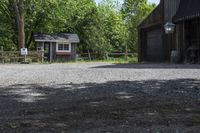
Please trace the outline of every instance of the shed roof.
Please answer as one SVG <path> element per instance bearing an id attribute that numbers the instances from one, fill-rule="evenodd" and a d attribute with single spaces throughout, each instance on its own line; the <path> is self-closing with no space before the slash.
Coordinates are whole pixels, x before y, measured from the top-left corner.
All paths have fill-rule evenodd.
<path id="1" fill-rule="evenodd" d="M 180 3 L 179 8 L 176 14 L 173 19 L 174 22 L 178 22 L 191 19 L 198 17 L 200 17 L 200 0 L 181 0 Z"/>
<path id="2" fill-rule="evenodd" d="M 80 41 L 78 35 L 76 34 L 60 33 L 56 34 L 34 34 L 34 41 L 37 42 L 64 42 L 79 43 Z"/>

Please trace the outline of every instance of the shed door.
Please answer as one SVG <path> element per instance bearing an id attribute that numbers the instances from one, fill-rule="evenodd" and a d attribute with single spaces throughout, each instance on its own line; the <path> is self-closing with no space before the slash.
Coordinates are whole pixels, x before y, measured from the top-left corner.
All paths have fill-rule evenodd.
<path id="1" fill-rule="evenodd" d="M 44 53 L 45 59 L 46 61 L 50 61 L 50 43 L 49 42 L 45 42 L 44 45 Z"/>
<path id="2" fill-rule="evenodd" d="M 160 29 L 156 29 L 156 30 L 149 31 L 147 34 L 147 61 L 155 61 L 160 62 L 158 61 L 163 61 L 163 56 L 164 58 L 163 54 L 164 56 L 162 41 L 162 31 Z"/>

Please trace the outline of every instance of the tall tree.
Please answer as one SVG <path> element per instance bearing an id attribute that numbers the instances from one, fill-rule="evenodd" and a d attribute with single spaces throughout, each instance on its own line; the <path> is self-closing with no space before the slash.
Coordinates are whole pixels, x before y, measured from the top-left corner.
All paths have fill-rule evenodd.
<path id="1" fill-rule="evenodd" d="M 156 4 L 150 4 L 149 5 L 148 0 L 124 0 L 121 11 L 123 15 L 123 20 L 126 26 L 126 27 L 128 34 L 126 37 L 127 37 L 126 42 L 128 46 L 131 51 L 136 52 L 137 48 L 137 27 L 146 16 L 154 9 L 155 5 Z"/>
<path id="2" fill-rule="evenodd" d="M 61 32 L 72 33 L 76 33 L 79 35 L 81 42 L 79 46 L 79 52 L 91 52 L 96 53 L 102 57 L 109 52 L 123 52 L 127 51 L 132 52 L 136 52 L 137 36 L 137 26 L 146 15 L 150 13 L 154 6 L 150 4 L 148 4 L 147 0 L 124 0 L 124 4 L 120 6 L 117 0 L 104 0 L 99 4 L 97 6 L 94 0 L 0 0 L 0 45 L 6 46 L 4 47 L 8 50 L 13 50 L 18 49 L 22 47 L 26 47 L 34 49 L 35 45 L 32 38 L 34 33 L 57 33 Z"/>
<path id="3" fill-rule="evenodd" d="M 24 24 L 25 26 L 24 21 L 24 16 L 25 12 L 24 7 L 24 0 L 9 0 L 9 3 L 12 9 L 11 10 L 13 11 L 15 19 L 15 23 L 17 27 L 18 41 L 18 49 L 25 47 L 25 39 Z"/>

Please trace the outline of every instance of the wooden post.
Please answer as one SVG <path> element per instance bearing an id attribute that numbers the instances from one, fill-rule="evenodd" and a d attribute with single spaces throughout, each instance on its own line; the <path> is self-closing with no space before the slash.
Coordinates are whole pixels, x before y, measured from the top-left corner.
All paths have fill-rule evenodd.
<path id="1" fill-rule="evenodd" d="M 26 55 L 24 55 L 24 63 L 26 63 Z"/>
<path id="2" fill-rule="evenodd" d="M 91 62 L 91 55 L 89 49 L 88 50 L 88 57 Z"/>
<path id="3" fill-rule="evenodd" d="M 126 43 L 126 47 L 125 50 L 126 48 L 125 53 L 125 59 L 128 60 L 128 50 L 127 45 Z"/>
<path id="4" fill-rule="evenodd" d="M 3 50 L 3 46 L 1 46 L 1 55 L 3 65 L 4 63 L 4 58 L 3 55 L 4 57 Z"/>
<path id="5" fill-rule="evenodd" d="M 45 45 L 43 41 L 42 50 L 41 48 L 41 53 L 42 63 L 44 63 L 44 47 Z"/>
<path id="6" fill-rule="evenodd" d="M 182 37 L 183 35 L 183 53 L 184 63 L 187 63 L 187 55 L 186 44 L 185 39 L 186 41 L 185 36 L 185 22 L 183 20 L 183 26 L 182 24 L 183 31 L 182 35 L 183 33 Z"/>
<path id="7" fill-rule="evenodd" d="M 177 25 L 176 28 L 176 49 L 178 53 L 178 63 L 180 63 L 181 59 L 181 57 L 180 52 L 181 54 L 180 47 L 180 41 L 179 43 L 180 39 L 180 27 L 179 26 L 181 25 Z"/>
<path id="8" fill-rule="evenodd" d="M 109 55 L 107 51 L 106 53 L 106 60 L 108 60 L 109 59 Z"/>
<path id="9" fill-rule="evenodd" d="M 141 39 L 142 35 L 141 34 L 141 29 L 138 29 L 138 41 L 137 48 L 138 58 L 138 62 L 139 62 L 143 61 L 141 59 L 141 46 L 142 45 L 141 41 L 142 43 Z"/>
<path id="10" fill-rule="evenodd" d="M 40 52 L 41 52 L 41 61 L 43 64 L 44 60 L 44 48 L 42 48 Z"/>
<path id="11" fill-rule="evenodd" d="M 52 63 L 52 42 L 50 42 L 50 63 Z"/>

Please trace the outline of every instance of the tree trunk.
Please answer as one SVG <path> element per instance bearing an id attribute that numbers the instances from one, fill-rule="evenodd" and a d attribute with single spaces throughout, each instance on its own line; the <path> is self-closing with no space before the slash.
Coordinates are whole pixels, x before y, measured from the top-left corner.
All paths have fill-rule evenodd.
<path id="1" fill-rule="evenodd" d="M 13 3 L 9 3 L 12 5 L 13 5 L 14 13 L 15 13 L 16 23 L 18 34 L 18 47 L 19 51 L 20 49 L 25 47 L 25 39 L 24 24 L 24 0 L 11 0 L 9 1 Z"/>
<path id="2" fill-rule="evenodd" d="M 19 49 L 22 48 L 26 47 L 25 46 L 25 39 L 24 26 L 24 19 L 22 18 L 21 17 L 19 21 L 18 32 L 18 45 Z"/>
<path id="3" fill-rule="evenodd" d="M 125 60 L 128 60 L 128 48 L 126 43 L 125 48 Z"/>
<path id="4" fill-rule="evenodd" d="M 91 62 L 91 56 L 89 48 L 88 50 L 88 57 Z"/>

